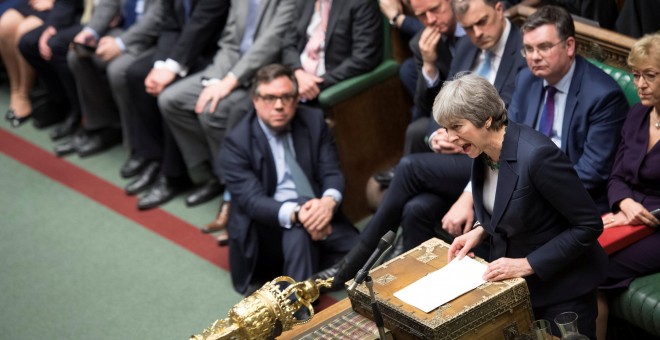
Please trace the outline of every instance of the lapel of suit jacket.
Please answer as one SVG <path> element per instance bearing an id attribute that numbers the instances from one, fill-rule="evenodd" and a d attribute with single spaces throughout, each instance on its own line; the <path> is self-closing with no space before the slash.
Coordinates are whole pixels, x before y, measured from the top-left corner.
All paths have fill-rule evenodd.
<path id="1" fill-rule="evenodd" d="M 517 32 L 516 28 L 511 23 L 511 28 L 508 36 L 500 63 L 497 72 L 495 80 L 493 84 L 500 94 L 505 84 L 509 74 L 514 66 L 516 59 L 516 54 L 520 52 L 516 48 L 517 44 L 515 40 L 516 40 L 517 36 L 515 32 Z"/>
<path id="2" fill-rule="evenodd" d="M 296 160 L 305 173 L 313 189 L 316 186 L 313 175 L 313 168 L 311 150 L 311 140 L 309 134 L 309 130 L 302 118 L 299 115 L 305 114 L 299 109 L 296 116 L 292 122 L 292 136 L 295 152 Z"/>
<path id="3" fill-rule="evenodd" d="M 346 3 L 346 1 L 340 0 L 333 0 L 332 3 L 328 19 L 328 24 L 326 28 L 325 45 L 326 47 L 329 46 L 334 28 L 335 28 L 339 18 L 343 13 L 343 7 Z"/>
<path id="4" fill-rule="evenodd" d="M 236 39 L 238 39 L 238 44 L 240 46 L 241 39 L 245 33 L 247 22 L 246 18 L 248 13 L 249 4 L 249 0 L 232 0 L 230 6 L 235 9 L 236 17 L 235 15 L 236 33 Z M 236 47 L 238 51 L 238 46 Z"/>
<path id="5" fill-rule="evenodd" d="M 459 57 L 460 61 L 460 65 L 454 74 L 450 75 L 451 78 L 458 72 L 471 70 L 472 66 L 474 63 L 480 50 L 474 45 L 470 42 L 467 50 L 465 54 L 461 54 L 456 51 Z M 465 56 L 462 58 L 460 57 Z"/>
<path id="6" fill-rule="evenodd" d="M 252 111 L 253 118 L 251 124 L 251 132 L 253 145 L 257 147 L 252 148 L 252 157 L 256 159 L 265 173 L 263 177 L 266 181 L 265 185 L 267 194 L 272 196 L 275 192 L 277 184 L 277 170 L 275 165 L 274 158 L 269 142 L 259 123 L 255 112 Z M 262 174 L 256 174 L 259 178 Z"/>
<path id="7" fill-rule="evenodd" d="M 518 175 L 513 169 L 511 164 L 517 160 L 517 155 L 518 143 L 520 131 L 518 126 L 512 122 L 507 128 L 500 156 L 500 165 L 495 200 L 491 222 L 494 228 L 498 225 L 507 207 L 518 180 Z"/>
<path id="8" fill-rule="evenodd" d="M 527 110 L 523 113 L 525 118 L 523 122 L 517 122 L 523 124 L 524 124 L 535 129 L 537 120 L 539 119 L 539 111 L 540 107 L 544 104 L 543 99 L 543 81 L 542 79 L 532 75 L 534 80 L 530 85 L 528 93 L 530 97 L 529 99 L 527 108 L 520 108 Z"/>
<path id="9" fill-rule="evenodd" d="M 586 61 L 579 56 L 576 56 L 575 61 L 575 68 L 573 76 L 571 80 L 571 84 L 569 88 L 569 92 L 567 94 L 562 127 L 561 150 L 568 155 L 568 138 L 571 131 L 570 128 L 571 122 L 578 104 L 578 98 L 581 87 L 581 83 L 585 69 L 584 64 Z"/>
<path id="10" fill-rule="evenodd" d="M 259 13 L 257 19 L 257 24 L 255 28 L 255 37 L 259 36 L 260 27 L 263 23 L 263 20 L 266 15 L 272 15 L 277 5 L 278 0 L 260 0 Z"/>
<path id="11" fill-rule="evenodd" d="M 317 2 L 308 0 L 304 1 L 303 8 L 301 12 L 301 17 L 298 23 L 298 28 L 297 26 L 298 33 L 300 37 L 307 37 L 307 29 L 311 21 L 311 19 L 314 13 L 315 3 Z M 298 45 L 299 51 L 302 53 L 306 46 L 308 39 L 298 39 Z"/>
<path id="12" fill-rule="evenodd" d="M 484 169 L 485 165 L 481 157 L 477 157 L 473 162 L 472 177 L 472 184 L 473 202 L 475 210 L 479 215 L 482 212 L 486 213 L 482 216 L 477 215 L 477 220 L 486 228 L 492 231 L 494 230 L 494 227 L 491 228 L 491 217 L 486 212 L 483 205 L 483 201 Z"/>

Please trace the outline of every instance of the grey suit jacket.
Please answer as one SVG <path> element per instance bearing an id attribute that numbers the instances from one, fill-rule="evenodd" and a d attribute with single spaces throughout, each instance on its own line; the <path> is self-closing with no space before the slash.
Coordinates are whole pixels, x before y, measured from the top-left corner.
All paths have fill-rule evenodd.
<path id="1" fill-rule="evenodd" d="M 157 38 L 161 30 L 164 12 L 164 0 L 145 0 L 145 11 L 142 17 L 126 31 L 119 36 L 125 45 L 126 47 L 126 52 L 133 54 L 137 54 L 145 50 L 154 45 Z"/>
<path id="2" fill-rule="evenodd" d="M 121 8 L 125 0 L 100 0 L 94 7 L 92 16 L 87 26 L 92 29 L 102 37 L 111 27 L 112 20 L 120 14 Z"/>
<path id="3" fill-rule="evenodd" d="M 229 72 L 233 73 L 244 86 L 248 86 L 254 73 L 262 66 L 279 61 L 283 40 L 286 30 L 290 28 L 293 19 L 295 0 L 261 0 L 253 46 L 244 55 L 240 56 L 240 44 L 245 31 L 248 6 L 248 0 L 232 0 L 228 21 L 219 43 L 220 50 L 215 55 L 213 63 L 203 72 L 204 76 L 211 78 L 224 78 Z"/>

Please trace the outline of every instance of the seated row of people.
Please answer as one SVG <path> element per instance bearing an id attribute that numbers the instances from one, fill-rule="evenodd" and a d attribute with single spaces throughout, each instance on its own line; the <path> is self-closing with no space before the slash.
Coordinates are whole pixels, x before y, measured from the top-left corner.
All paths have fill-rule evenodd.
<path id="1" fill-rule="evenodd" d="M 648 199 L 656 191 L 629 184 L 644 193 L 638 197 L 628 191 L 624 196 L 639 200 L 632 210 L 623 196 L 607 198 L 607 185 L 628 107 L 625 97 L 614 80 L 598 68 L 577 55 L 573 20 L 565 10 L 552 6 L 539 9 L 522 26 L 521 52 L 529 67 L 518 72 L 508 108 L 508 121 L 533 127 L 550 138 L 564 153 L 573 164 L 573 169 L 594 204 L 593 217 L 612 211 L 626 210 L 614 216 L 625 217 L 625 223 L 659 224 L 649 211 L 658 208 L 654 198 Z M 441 220 L 443 229 L 455 237 L 468 233 L 473 229 L 473 207 L 487 188 L 477 191 L 481 195 L 473 200 L 471 188 L 476 184 L 468 185 L 472 164 L 463 153 L 483 151 L 483 146 L 464 140 L 458 144 L 447 132 L 451 126 L 436 129 L 429 139 L 430 147 L 439 154 L 413 154 L 405 157 L 396 168 L 396 173 L 382 203 L 360 236 L 360 243 L 338 264 L 320 273 L 316 277 L 334 276 L 336 288 L 352 277 L 364 263 L 386 231 L 403 227 L 404 251 L 433 236 L 435 227 Z M 657 88 L 656 77 L 660 65 L 657 61 L 657 41 L 650 38 L 639 52 L 646 62 L 631 61 L 640 98 L 645 106 L 635 109 L 643 112 L 641 122 L 650 125 L 641 131 L 649 131 L 647 149 L 634 153 L 643 164 L 651 164 L 657 136 L 653 123 L 656 101 L 651 94 Z M 476 1 L 452 1 L 457 18 L 470 38 L 477 42 L 481 31 L 487 31 L 490 20 L 501 12 L 496 3 L 486 14 L 470 16 Z M 516 238 L 515 228 L 506 223 L 491 225 L 491 212 L 477 220 L 491 235 L 490 247 L 482 248 L 480 255 L 491 260 L 504 256 L 513 256 L 513 250 L 493 253 L 495 243 L 505 241 L 497 247 L 512 245 Z M 579 299 L 586 303 L 584 331 L 595 337 L 596 301 L 595 288 L 603 281 L 595 277 Z M 658 254 L 654 254 L 647 264 L 635 268 L 631 274 L 628 264 L 622 264 L 625 278 L 657 272 Z M 506 214 L 526 215 L 526 209 L 507 204 L 504 198 L 494 201 L 495 196 L 482 198 Z M 527 272 L 505 271 L 505 277 L 522 276 L 531 281 L 543 280 L 540 273 L 548 269 L 529 267 Z M 560 296 L 553 297 L 557 301 L 535 298 L 532 293 L 532 303 L 539 316 L 545 316 L 550 305 L 562 302 Z M 427 8 L 441 9 L 442 0 L 428 6 L 416 8 L 418 1 L 411 0 L 413 10 L 428 17 Z M 602 222 L 598 219 L 597 230 L 584 243 L 596 245 L 596 238 L 602 230 Z M 501 186 L 497 179 L 477 184 L 489 186 L 490 193 Z M 491 164 L 494 171 L 506 165 L 512 158 L 507 158 Z M 506 96 L 496 84 L 497 79 L 486 77 L 493 84 L 506 104 Z M 540 257 L 543 251 L 532 249 L 524 257 Z M 468 71 L 479 73 L 480 63 L 473 61 Z M 651 181 L 658 176 L 657 170 L 645 173 Z M 566 259 L 560 266 L 571 266 L 573 260 Z M 565 213 L 564 219 L 570 221 L 576 217 Z M 612 274 L 602 269 L 601 278 Z M 485 99 L 476 97 L 469 100 L 479 102 Z M 433 94 L 428 100 L 436 100 L 435 105 L 440 105 Z M 528 196 L 521 193 L 516 198 L 523 199 Z M 643 169 L 631 169 L 632 174 Z M 420 74 L 427 78 L 422 67 Z M 479 21 L 481 27 L 471 25 Z M 578 230 L 569 226 L 567 231 Z"/>
<path id="2" fill-rule="evenodd" d="M 193 206 L 204 203 L 220 195 L 224 189 L 223 169 L 218 160 L 219 148 L 226 134 L 252 106 L 250 83 L 258 68 L 274 62 L 282 62 L 294 70 L 300 86 L 301 98 L 307 106 L 318 106 L 317 97 L 320 91 L 345 79 L 370 71 L 382 60 L 382 18 L 377 4 L 371 1 L 325 0 L 316 1 L 292 0 L 211 1 L 207 0 L 102 0 L 93 6 L 80 0 L 58 0 L 35 30 L 30 26 L 4 42 L 9 50 L 24 59 L 17 69 L 34 70 L 47 86 L 53 102 L 49 109 L 49 118 L 65 113 L 67 119 L 50 134 L 53 140 L 65 140 L 55 146 L 55 153 L 62 156 L 74 153 L 86 158 L 121 142 L 121 136 L 131 155 L 120 169 L 121 177 L 131 179 L 124 189 L 128 195 L 141 195 L 136 206 L 143 210 L 153 208 L 192 188 L 191 171 L 206 179 L 186 198 L 186 205 Z M 20 106 L 22 98 L 13 95 L 7 116 L 17 128 L 31 117 L 29 107 Z M 7 12 L 0 20 L 0 25 L 17 13 L 28 20 L 33 13 L 16 8 Z M 227 223 L 215 221 L 205 230 L 211 232 L 224 228 Z M 225 217 L 229 204 L 222 204 L 218 218 Z M 33 5 L 26 0 L 21 3 L 26 7 Z M 221 234 L 222 242 L 226 242 L 226 234 Z M 84 9 L 93 15 L 83 15 Z"/>

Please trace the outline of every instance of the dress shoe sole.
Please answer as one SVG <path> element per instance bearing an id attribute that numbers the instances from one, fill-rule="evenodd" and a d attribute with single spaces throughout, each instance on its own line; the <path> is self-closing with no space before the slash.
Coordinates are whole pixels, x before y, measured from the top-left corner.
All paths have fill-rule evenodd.
<path id="1" fill-rule="evenodd" d="M 113 147 L 119 143 L 114 143 L 112 144 L 105 144 L 100 147 L 79 151 L 78 150 L 78 155 L 82 158 L 92 156 L 107 150 Z"/>
<path id="2" fill-rule="evenodd" d="M 76 152 L 76 148 L 73 147 L 69 149 L 55 149 L 54 152 L 57 157 L 63 157 L 72 154 Z"/>
<path id="3" fill-rule="evenodd" d="M 225 246 L 229 245 L 229 241 L 228 234 L 224 233 L 217 237 L 217 242 L 218 246 Z"/>

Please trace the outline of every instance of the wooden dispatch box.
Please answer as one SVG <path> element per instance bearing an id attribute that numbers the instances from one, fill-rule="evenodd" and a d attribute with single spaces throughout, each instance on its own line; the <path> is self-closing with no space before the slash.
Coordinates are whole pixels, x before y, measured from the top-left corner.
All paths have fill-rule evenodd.
<path id="1" fill-rule="evenodd" d="M 469 292 L 443 305 L 428 314 L 396 298 L 393 294 L 431 272 L 438 270 L 447 264 L 448 243 L 434 237 L 419 246 L 373 269 L 370 274 L 374 282 L 374 290 L 383 316 L 385 327 L 392 331 L 397 339 L 514 339 L 521 334 L 529 333 L 533 317 L 529 293 L 525 280 L 520 278 L 506 280 L 498 282 L 488 282 Z M 369 292 L 365 285 L 361 284 L 353 292 L 349 292 L 349 298 L 355 311 L 373 320 Z M 486 263 L 483 259 L 475 258 L 482 263 Z M 347 283 L 348 287 L 353 283 L 352 279 Z"/>

